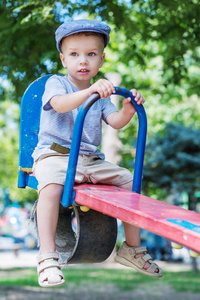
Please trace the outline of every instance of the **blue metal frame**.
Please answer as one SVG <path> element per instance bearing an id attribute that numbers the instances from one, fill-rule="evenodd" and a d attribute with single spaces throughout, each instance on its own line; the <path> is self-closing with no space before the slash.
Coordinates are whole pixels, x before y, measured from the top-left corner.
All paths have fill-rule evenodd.
<path id="1" fill-rule="evenodd" d="M 18 179 L 18 187 L 21 188 L 28 186 L 37 190 L 37 182 L 36 178 L 24 170 L 32 168 L 33 160 L 31 155 L 37 144 L 38 138 L 40 115 L 42 103 L 42 97 L 47 79 L 53 75 L 47 75 L 38 79 L 31 84 L 23 95 L 21 107 L 20 130 L 19 168 Z M 69 163 L 67 172 L 62 201 L 62 206 L 70 206 L 74 201 L 75 192 L 73 191 L 77 162 L 79 151 L 84 120 L 86 115 L 92 104 L 96 102 L 99 98 L 99 94 L 95 93 L 88 98 L 80 108 L 75 122 L 69 159 Z M 131 101 L 135 108 L 138 116 L 139 123 L 134 172 L 132 191 L 138 193 L 141 191 L 142 174 L 147 130 L 147 120 L 145 111 L 142 105 L 137 105 L 131 92 L 127 89 L 116 87 L 116 94 L 125 97 L 131 97 Z"/>
<path id="2" fill-rule="evenodd" d="M 99 94 L 95 93 L 89 97 L 81 107 L 79 111 L 75 121 L 70 152 L 67 172 L 65 184 L 62 199 L 62 206 L 67 207 L 74 203 L 75 192 L 73 189 L 75 179 L 76 169 L 81 139 L 84 121 L 86 115 L 88 111 L 92 104 L 96 102 L 99 98 Z M 144 157 L 146 140 L 147 128 L 147 120 L 145 111 L 143 106 L 137 104 L 134 97 L 130 91 L 123 88 L 115 87 L 116 91 L 115 95 L 119 95 L 125 97 L 131 97 L 131 102 L 135 108 L 138 116 L 139 124 L 137 141 L 135 163 L 132 191 L 140 194 L 141 189 L 142 175 Z"/>

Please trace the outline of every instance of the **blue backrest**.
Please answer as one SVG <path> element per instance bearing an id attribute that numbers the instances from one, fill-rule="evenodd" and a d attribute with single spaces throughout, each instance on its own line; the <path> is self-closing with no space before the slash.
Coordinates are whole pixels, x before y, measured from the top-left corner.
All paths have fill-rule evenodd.
<path id="1" fill-rule="evenodd" d="M 36 146 L 38 141 L 38 137 L 40 118 L 42 102 L 42 96 L 44 92 L 45 86 L 47 80 L 51 75 L 48 75 L 41 77 L 32 83 L 27 89 L 24 94 L 22 98 L 21 106 L 20 129 L 20 134 L 19 157 L 19 172 L 25 172 L 30 173 L 32 168 L 33 162 L 32 154 Z M 21 187 L 26 187 L 24 186 L 20 186 L 22 184 L 17 184 Z"/>

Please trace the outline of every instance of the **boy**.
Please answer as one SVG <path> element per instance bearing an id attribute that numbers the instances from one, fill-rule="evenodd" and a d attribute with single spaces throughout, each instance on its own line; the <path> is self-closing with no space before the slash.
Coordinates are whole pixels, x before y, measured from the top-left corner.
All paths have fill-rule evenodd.
<path id="1" fill-rule="evenodd" d="M 49 148 L 53 142 L 66 147 L 70 148 L 74 122 L 79 108 L 89 95 L 95 92 L 99 93 L 101 98 L 90 108 L 85 120 L 80 149 L 75 180 L 76 183 L 88 182 L 114 185 L 130 190 L 132 186 L 132 175 L 128 170 L 104 161 L 104 155 L 98 148 L 101 141 L 101 123 L 102 119 L 115 129 L 119 129 L 126 125 L 136 112 L 130 101 L 129 97 L 123 100 L 123 107 L 119 112 L 108 98 L 115 90 L 113 84 L 107 80 L 101 79 L 91 85 L 90 81 L 97 74 L 103 63 L 105 57 L 104 50 L 109 41 L 110 28 L 106 24 L 88 20 L 78 20 L 63 24 L 56 30 L 56 38 L 57 46 L 63 66 L 68 72 L 67 76 L 53 76 L 47 81 L 43 98 L 43 107 L 41 115 L 39 138 L 38 144 L 33 154 L 34 162 L 34 173 L 38 181 L 38 188 L 39 198 L 37 206 L 37 218 L 40 243 L 40 253 L 38 259 L 38 267 L 39 285 L 46 287 L 62 285 L 65 281 L 58 263 L 59 257 L 55 247 L 55 237 L 59 208 L 65 181 L 68 158 L 69 154 L 61 154 Z M 140 229 L 124 222 L 125 241 L 116 256 L 116 261 L 133 268 L 146 275 L 157 277 L 162 277 L 162 270 L 152 262 L 151 258 L 147 253 L 145 247 L 140 247 Z M 146 100 L 134 89 L 131 90 L 138 104 L 143 104 Z"/>

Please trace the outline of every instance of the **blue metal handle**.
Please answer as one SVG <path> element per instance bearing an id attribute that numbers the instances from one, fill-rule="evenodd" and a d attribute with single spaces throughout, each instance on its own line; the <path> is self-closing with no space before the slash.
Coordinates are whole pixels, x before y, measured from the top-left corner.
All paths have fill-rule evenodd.
<path id="1" fill-rule="evenodd" d="M 62 201 L 62 206 L 67 207 L 71 205 L 74 202 L 75 192 L 73 189 L 75 178 L 77 164 L 82 133 L 85 116 L 90 108 L 100 97 L 98 93 L 94 93 L 89 97 L 86 100 L 82 106 L 81 106 L 75 121 L 70 152 L 67 172 L 65 184 L 63 192 Z M 137 141 L 135 163 L 132 191 L 140 194 L 141 189 L 142 175 L 144 156 L 146 140 L 147 126 L 147 120 L 145 111 L 143 106 L 137 104 L 134 97 L 130 91 L 126 89 L 118 87 L 115 87 L 116 93 L 113 95 L 118 95 L 122 96 L 126 98 L 131 96 L 131 102 L 136 110 L 138 116 L 139 124 Z"/>

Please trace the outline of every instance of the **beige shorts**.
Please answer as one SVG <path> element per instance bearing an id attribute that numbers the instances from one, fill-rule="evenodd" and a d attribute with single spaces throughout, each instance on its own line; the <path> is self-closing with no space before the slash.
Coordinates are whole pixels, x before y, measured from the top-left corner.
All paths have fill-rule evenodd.
<path id="1" fill-rule="evenodd" d="M 110 185 L 121 186 L 133 180 L 133 174 L 128 170 L 106 161 L 100 159 L 98 156 L 94 155 L 91 156 L 79 154 L 77 167 L 75 179 L 75 183 L 81 183 L 106 184 Z M 54 183 L 64 185 L 66 177 L 69 155 L 60 155 L 42 155 L 34 164 L 33 168 L 33 172 L 36 177 L 38 181 L 38 192 L 47 185 Z"/>

